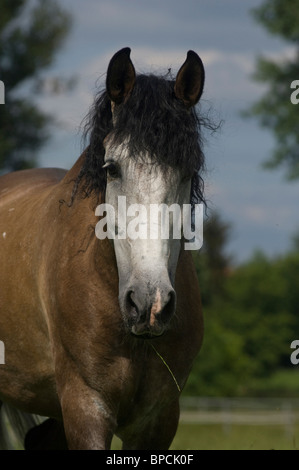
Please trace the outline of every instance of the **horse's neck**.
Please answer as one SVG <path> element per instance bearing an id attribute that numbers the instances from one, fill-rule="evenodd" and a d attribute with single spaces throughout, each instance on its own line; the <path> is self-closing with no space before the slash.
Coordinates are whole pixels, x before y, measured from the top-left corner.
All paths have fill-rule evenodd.
<path id="1" fill-rule="evenodd" d="M 82 194 L 82 184 L 84 180 L 84 175 L 79 181 L 79 176 L 83 166 L 86 157 L 87 149 L 85 149 L 72 167 L 65 175 L 61 182 L 61 190 L 64 194 L 65 197 L 63 198 L 69 205 L 69 202 L 72 206 L 74 202 L 76 205 L 81 202 L 80 206 L 85 206 L 87 202 L 91 202 L 95 205 L 102 203 L 102 199 L 101 195 L 93 193 L 88 197 L 84 194 Z"/>
<path id="2" fill-rule="evenodd" d="M 96 208 L 102 201 L 99 199 L 98 195 L 93 192 L 90 196 L 86 197 L 80 190 L 80 184 L 75 193 L 76 182 L 82 168 L 86 154 L 86 149 L 57 186 L 52 189 L 52 203 L 48 209 L 54 213 L 49 215 L 57 222 L 57 229 L 59 233 L 67 233 L 69 240 L 73 239 L 82 240 L 82 243 L 89 243 L 91 239 L 95 237 L 95 227 L 99 219 L 95 214 Z M 59 209 L 59 217 L 56 216 Z"/>
<path id="3" fill-rule="evenodd" d="M 85 157 L 86 159 L 86 153 L 87 151 L 86 148 L 71 168 L 66 174 L 62 181 L 62 183 L 67 183 L 70 187 L 72 182 L 74 183 L 78 177 L 84 163 Z"/>

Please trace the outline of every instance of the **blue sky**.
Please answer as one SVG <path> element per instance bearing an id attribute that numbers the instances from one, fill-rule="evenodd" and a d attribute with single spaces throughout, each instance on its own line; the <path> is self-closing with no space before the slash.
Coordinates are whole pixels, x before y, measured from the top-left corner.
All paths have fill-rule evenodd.
<path id="1" fill-rule="evenodd" d="M 248 259 L 255 250 L 259 249 L 271 256 L 283 253 L 289 248 L 292 235 L 299 230 L 298 211 L 299 181 L 291 183 L 286 181 L 283 170 L 263 170 L 261 166 L 269 157 L 276 142 L 270 132 L 260 128 L 256 120 L 244 119 L 239 115 L 261 96 L 265 88 L 252 80 L 257 55 L 270 56 L 281 62 L 295 53 L 289 44 L 267 33 L 252 17 L 249 10 L 262 3 L 256 0 L 187 0 L 183 2 L 175 0 L 64 0 L 61 4 L 72 13 L 74 20 L 72 32 L 50 68 L 43 75 L 48 77 L 59 76 L 77 78 L 77 86 L 72 92 L 57 96 L 46 95 L 36 98 L 41 107 L 59 120 L 59 126 L 53 129 L 53 137 L 41 151 L 39 157 L 40 166 L 54 166 L 70 168 L 78 157 L 82 149 L 80 125 L 91 104 L 96 88 L 104 84 L 107 65 L 112 55 L 122 47 L 129 46 L 132 50 L 131 57 L 138 72 L 165 72 L 171 67 L 174 75 L 184 61 L 188 50 L 193 49 L 202 57 L 206 71 L 206 85 L 203 96 L 202 107 L 204 111 L 210 109 L 216 121 L 223 120 L 222 130 L 212 136 L 208 136 L 205 150 L 207 166 L 206 180 L 206 193 L 210 208 L 218 211 L 224 220 L 232 224 L 231 238 L 228 249 L 237 263 Z"/>

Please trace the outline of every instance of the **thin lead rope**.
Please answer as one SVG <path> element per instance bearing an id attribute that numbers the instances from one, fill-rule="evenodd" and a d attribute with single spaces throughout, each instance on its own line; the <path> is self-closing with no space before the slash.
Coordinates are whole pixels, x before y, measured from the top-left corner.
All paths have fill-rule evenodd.
<path id="1" fill-rule="evenodd" d="M 150 344 L 152 348 L 160 359 L 161 359 L 164 364 L 168 370 L 172 377 L 174 381 L 179 392 L 181 392 L 181 389 L 172 371 L 164 359 L 159 353 L 153 345 L 151 342 Z"/>

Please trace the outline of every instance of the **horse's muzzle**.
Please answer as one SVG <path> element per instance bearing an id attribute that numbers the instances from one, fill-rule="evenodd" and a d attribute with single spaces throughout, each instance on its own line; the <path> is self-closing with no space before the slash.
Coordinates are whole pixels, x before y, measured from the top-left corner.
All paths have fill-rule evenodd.
<path id="1" fill-rule="evenodd" d="M 141 339 L 149 339 L 160 336 L 167 330 L 170 320 L 175 312 L 176 298 L 175 291 L 171 288 L 156 288 L 151 294 L 148 292 L 144 292 L 140 289 L 136 288 L 132 288 L 127 291 L 125 298 L 125 315 L 130 332 L 135 336 Z"/>

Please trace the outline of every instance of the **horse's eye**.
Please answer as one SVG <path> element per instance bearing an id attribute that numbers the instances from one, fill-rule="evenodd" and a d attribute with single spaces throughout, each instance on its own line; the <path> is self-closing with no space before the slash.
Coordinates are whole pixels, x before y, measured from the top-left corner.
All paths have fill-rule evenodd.
<path id="1" fill-rule="evenodd" d="M 119 178 L 121 174 L 119 165 L 113 162 L 108 162 L 102 167 L 105 168 L 107 171 L 107 175 L 108 173 L 109 177 L 115 179 L 115 178 Z"/>

